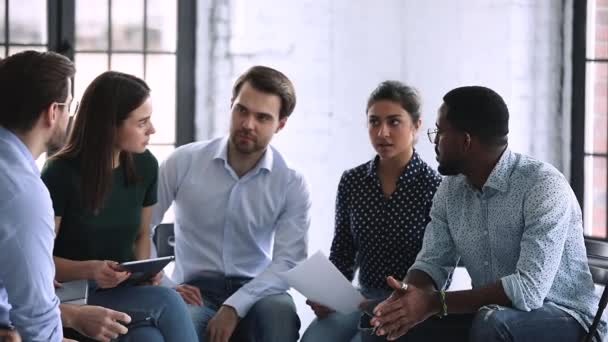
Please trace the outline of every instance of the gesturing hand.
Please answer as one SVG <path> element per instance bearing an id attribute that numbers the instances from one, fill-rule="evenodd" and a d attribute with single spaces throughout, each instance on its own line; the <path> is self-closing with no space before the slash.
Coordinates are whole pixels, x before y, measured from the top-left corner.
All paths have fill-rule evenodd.
<path id="1" fill-rule="evenodd" d="M 380 336 L 387 335 L 387 340 L 394 340 L 406 334 L 412 328 L 438 312 L 439 302 L 438 294 L 434 291 L 426 291 L 418 288 L 411 284 L 403 287 L 403 283 L 390 276 L 386 279 L 388 284 L 394 291 L 388 299 L 378 305 L 374 310 L 375 315 L 370 322 L 372 326 L 377 327 L 376 335 Z"/>
<path id="2" fill-rule="evenodd" d="M 78 307 L 75 315 L 71 319 L 73 323 L 71 327 L 84 335 L 103 342 L 108 342 L 116 338 L 120 335 L 126 334 L 128 330 L 122 323 L 127 324 L 132 320 L 127 314 L 98 306 L 83 305 Z"/>

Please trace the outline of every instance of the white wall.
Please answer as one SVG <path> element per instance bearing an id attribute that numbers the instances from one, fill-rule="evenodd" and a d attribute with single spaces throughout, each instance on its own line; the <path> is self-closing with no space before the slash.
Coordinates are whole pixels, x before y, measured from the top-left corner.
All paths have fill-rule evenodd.
<path id="1" fill-rule="evenodd" d="M 313 193 L 313 220 L 310 232 L 310 251 L 322 250 L 328 253 L 333 233 L 333 208 L 337 183 L 342 172 L 371 158 L 373 153 L 368 141 L 365 125 L 365 103 L 370 91 L 382 80 L 396 78 L 421 90 L 425 104 L 423 110 L 424 129 L 419 138 L 418 150 L 426 161 L 435 166 L 433 150 L 425 135 L 426 128 L 433 125 L 442 95 L 456 86 L 477 84 L 489 86 L 503 95 L 511 111 L 510 136 L 511 148 L 552 163 L 563 171 L 567 163 L 566 120 L 562 114 L 563 18 L 561 0 L 380 0 L 376 1 L 354 0 L 297 0 L 290 1 L 268 0 L 206 0 L 199 7 L 199 33 L 197 51 L 197 135 L 199 139 L 225 134 L 228 128 L 230 90 L 233 80 L 248 67 L 259 64 L 275 67 L 287 74 L 295 83 L 299 103 L 285 129 L 276 136 L 273 142 L 307 177 Z M 305 327 L 313 316 L 297 296 L 299 311 Z"/>

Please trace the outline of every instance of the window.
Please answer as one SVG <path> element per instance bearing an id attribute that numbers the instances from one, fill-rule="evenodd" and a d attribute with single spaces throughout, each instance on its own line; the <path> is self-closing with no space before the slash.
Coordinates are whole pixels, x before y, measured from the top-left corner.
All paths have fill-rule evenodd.
<path id="1" fill-rule="evenodd" d="M 572 164 L 572 184 L 583 209 L 585 228 L 585 235 L 603 238 L 607 238 L 608 218 L 606 205 L 608 196 L 607 167 L 608 155 L 608 33 L 608 1 L 603 0 L 574 1 L 573 60 Z"/>
<path id="2" fill-rule="evenodd" d="M 25 50 L 36 50 L 43 51 L 47 50 L 48 41 L 47 26 L 47 4 L 46 0 L 31 0 L 27 1 L 9 0 L 0 1 L 0 42 L 2 46 L 2 57 L 16 53 Z"/>

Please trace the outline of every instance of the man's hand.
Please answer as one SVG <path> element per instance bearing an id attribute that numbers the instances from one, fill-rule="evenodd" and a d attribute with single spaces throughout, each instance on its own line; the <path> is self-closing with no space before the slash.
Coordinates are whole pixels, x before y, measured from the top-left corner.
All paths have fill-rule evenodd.
<path id="1" fill-rule="evenodd" d="M 374 310 L 375 315 L 370 322 L 372 326 L 377 327 L 377 336 L 387 335 L 387 340 L 394 340 L 406 334 L 411 328 L 427 319 L 431 316 L 440 312 L 439 305 L 440 307 L 438 292 L 420 289 L 409 283 L 406 289 L 402 289 L 402 283 L 391 276 L 386 279 L 388 284 L 394 291 L 388 299 L 378 305 Z"/>
<path id="2" fill-rule="evenodd" d="M 228 342 L 234 331 L 240 319 L 236 311 L 232 306 L 222 305 L 216 314 L 209 322 L 207 328 L 207 334 L 210 342 Z"/>
<path id="3" fill-rule="evenodd" d="M 97 260 L 93 262 L 92 277 L 100 288 L 113 288 L 117 286 L 129 277 L 130 273 L 120 269 L 118 263 L 111 261 L 103 261 Z"/>
<path id="4" fill-rule="evenodd" d="M 5 342 L 20 342 L 22 341 L 20 337 L 20 336 L 16 330 L 10 330 L 0 329 L 0 340 L 4 341 Z"/>
<path id="5" fill-rule="evenodd" d="M 62 306 L 62 312 L 67 321 L 66 326 L 70 327 L 76 330 L 80 333 L 99 341 L 105 342 L 109 342 L 114 339 L 121 335 L 127 334 L 128 330 L 123 324 L 127 324 L 131 322 L 131 317 L 124 313 L 97 306 L 84 305 L 82 306 L 69 305 L 70 310 L 65 310 Z"/>
<path id="6" fill-rule="evenodd" d="M 322 319 L 326 318 L 329 314 L 336 312 L 335 311 L 328 307 L 322 305 L 313 301 L 307 300 L 305 304 L 309 305 L 317 317 L 318 319 Z"/>
<path id="7" fill-rule="evenodd" d="M 201 306 L 204 304 L 202 296 L 200 291 L 197 287 L 185 284 L 181 284 L 183 285 L 178 285 L 175 289 L 182 297 L 187 304 Z"/>

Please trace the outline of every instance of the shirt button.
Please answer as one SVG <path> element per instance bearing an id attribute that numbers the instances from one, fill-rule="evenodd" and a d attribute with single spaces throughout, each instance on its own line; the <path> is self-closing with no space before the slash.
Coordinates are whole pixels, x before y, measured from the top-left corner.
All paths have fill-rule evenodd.
<path id="1" fill-rule="evenodd" d="M 484 236 L 487 236 L 488 234 L 487 230 L 486 232 L 485 230 L 483 233 Z"/>
<path id="2" fill-rule="evenodd" d="M 487 262 L 486 260 L 484 263 L 485 266 L 488 266 L 489 264 L 488 260 Z"/>

